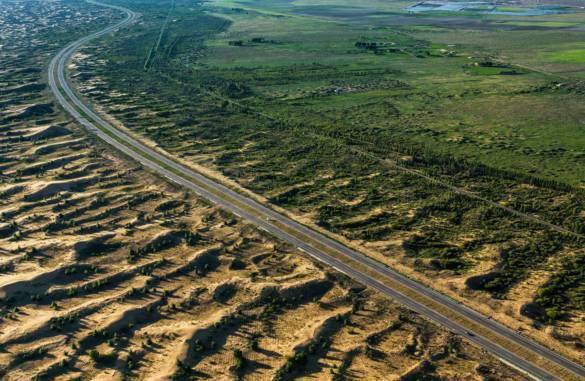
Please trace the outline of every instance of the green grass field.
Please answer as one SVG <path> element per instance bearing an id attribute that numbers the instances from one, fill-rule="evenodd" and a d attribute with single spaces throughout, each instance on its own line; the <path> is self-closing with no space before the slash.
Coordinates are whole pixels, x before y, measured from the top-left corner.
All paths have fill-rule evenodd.
<path id="1" fill-rule="evenodd" d="M 558 40 L 575 41 L 584 37 L 582 29 L 565 29 L 585 21 L 585 14 L 550 15 L 534 17 L 484 16 L 482 20 L 462 17 L 453 28 L 445 25 L 452 17 L 406 16 L 402 12 L 405 3 L 366 2 L 356 6 L 340 1 L 309 2 L 281 1 L 275 3 L 255 0 L 237 2 L 219 0 L 212 3 L 214 14 L 232 21 L 229 31 L 206 42 L 207 54 L 196 66 L 198 70 L 213 72 L 249 86 L 253 95 L 243 101 L 276 116 L 286 115 L 302 124 L 304 115 L 310 115 L 309 124 L 334 123 L 338 126 L 352 122 L 351 108 L 365 103 L 377 117 L 356 121 L 377 130 L 384 124 L 386 132 L 431 147 L 438 151 L 496 166 L 579 185 L 585 181 L 583 154 L 585 141 L 581 126 L 585 111 L 578 104 L 582 96 L 548 85 L 561 81 L 577 81 L 585 71 L 573 69 L 585 55 L 574 49 L 566 49 Z M 361 86 L 361 90 L 329 92 L 323 90 L 333 78 L 342 79 L 347 87 Z M 372 80 L 383 82 L 389 78 L 401 80 L 409 85 L 409 89 L 389 89 L 371 85 Z M 391 101 L 400 114 L 399 118 L 384 118 L 380 113 L 379 101 Z M 313 63 L 328 67 L 329 75 L 307 77 L 305 71 Z M 256 80 L 261 76 L 279 77 L 285 73 L 292 77 L 286 81 Z M 249 41 L 258 37 L 274 42 L 233 44 L 234 40 Z M 355 48 L 358 41 L 375 44 L 375 48 Z M 482 66 L 484 60 L 495 60 L 502 65 Z M 372 73 L 358 79 L 353 74 L 357 71 Z M 348 19 L 347 12 L 355 12 L 359 17 Z M 530 38 L 536 31 L 540 38 Z M 431 135 L 422 132 L 431 129 Z"/>
<path id="2" fill-rule="evenodd" d="M 557 62 L 570 63 L 575 63 L 580 64 L 585 63 L 585 49 L 568 49 L 561 51 L 553 52 L 546 55 L 545 56 L 546 59 Z"/>

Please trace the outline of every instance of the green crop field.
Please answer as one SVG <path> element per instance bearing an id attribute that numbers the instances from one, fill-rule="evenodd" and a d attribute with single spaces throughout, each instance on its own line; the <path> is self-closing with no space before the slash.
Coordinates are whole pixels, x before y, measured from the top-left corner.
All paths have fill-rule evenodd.
<path id="1" fill-rule="evenodd" d="M 553 61 L 572 63 L 585 63 L 585 49 L 569 49 L 550 53 L 544 57 L 550 60 Z"/>

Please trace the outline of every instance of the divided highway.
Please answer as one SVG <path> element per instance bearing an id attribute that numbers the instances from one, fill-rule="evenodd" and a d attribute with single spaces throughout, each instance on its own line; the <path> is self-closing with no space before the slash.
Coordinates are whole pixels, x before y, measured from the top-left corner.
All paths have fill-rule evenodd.
<path id="1" fill-rule="evenodd" d="M 585 380 L 585 368 L 566 358 L 442 294 L 431 289 L 354 250 L 279 213 L 221 184 L 214 181 L 143 144 L 129 135 L 113 126 L 98 115 L 75 94 L 67 80 L 65 70 L 68 60 L 77 49 L 92 40 L 117 30 L 132 23 L 137 17 L 135 13 L 125 8 L 96 2 L 90 3 L 115 9 L 124 13 L 126 17 L 123 21 L 73 42 L 58 52 L 49 64 L 48 77 L 50 87 L 61 106 L 90 132 L 145 167 L 190 190 L 256 225 L 262 229 L 297 247 L 315 259 L 349 276 L 359 282 L 374 289 L 483 348 L 510 365 L 535 379 L 544 380 L 557 380 L 562 379 Z"/>

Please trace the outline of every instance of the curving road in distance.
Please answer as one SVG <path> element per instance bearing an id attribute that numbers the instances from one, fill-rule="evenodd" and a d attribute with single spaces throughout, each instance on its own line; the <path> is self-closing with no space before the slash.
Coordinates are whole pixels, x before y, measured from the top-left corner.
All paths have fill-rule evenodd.
<path id="1" fill-rule="evenodd" d="M 562 379 L 585 380 L 585 368 L 574 362 L 440 293 L 433 290 L 395 271 L 381 263 L 295 221 L 175 161 L 170 157 L 152 149 L 110 124 L 98 115 L 75 94 L 67 80 L 65 70 L 66 64 L 74 52 L 86 43 L 131 24 L 137 17 L 133 11 L 122 7 L 91 1 L 92 4 L 119 10 L 126 15 L 125 19 L 102 30 L 74 41 L 57 53 L 50 63 L 48 71 L 49 85 L 56 98 L 64 109 L 91 133 L 145 167 L 175 183 L 188 189 L 258 226 L 273 235 L 297 247 L 315 259 L 382 293 L 407 307 L 481 347 L 511 366 L 531 377 L 540 380 L 558 380 Z"/>

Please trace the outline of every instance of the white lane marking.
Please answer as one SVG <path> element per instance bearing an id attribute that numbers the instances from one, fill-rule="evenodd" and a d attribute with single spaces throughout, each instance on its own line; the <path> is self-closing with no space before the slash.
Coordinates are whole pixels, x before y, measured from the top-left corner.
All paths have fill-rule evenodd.
<path id="1" fill-rule="evenodd" d="M 166 178 L 172 182 L 177 183 L 175 184 L 179 184 L 180 183 L 176 180 L 166 175 L 165 176 Z"/>

